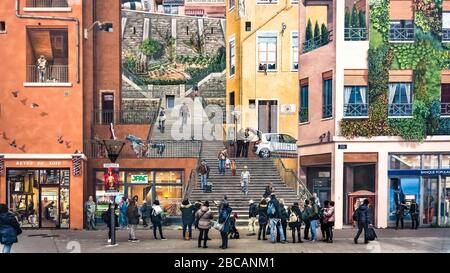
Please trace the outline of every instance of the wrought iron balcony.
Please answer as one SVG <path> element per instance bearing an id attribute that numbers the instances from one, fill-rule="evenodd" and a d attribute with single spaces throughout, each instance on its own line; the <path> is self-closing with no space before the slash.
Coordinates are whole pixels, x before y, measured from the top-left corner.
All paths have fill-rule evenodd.
<path id="1" fill-rule="evenodd" d="M 344 104 L 344 116 L 347 117 L 367 117 L 368 115 L 368 104 L 358 103 L 347 103 L 349 104 Z"/>
<path id="2" fill-rule="evenodd" d="M 392 117 L 407 117 L 412 116 L 413 113 L 412 108 L 412 103 L 392 103 L 394 104 L 389 104 L 388 113 L 389 116 Z"/>
<path id="3" fill-rule="evenodd" d="M 127 141 L 120 154 L 120 158 L 198 158 L 201 150 L 201 141 L 195 140 L 150 140 L 152 141 L 144 140 L 140 140 L 135 142 Z M 108 158 L 108 153 L 106 148 L 102 143 L 102 141 L 94 140 L 89 140 L 84 142 L 84 153 L 87 157 L 96 158 Z"/>
<path id="4" fill-rule="evenodd" d="M 323 106 L 322 118 L 328 118 L 332 117 L 332 105 L 327 105 Z"/>
<path id="5" fill-rule="evenodd" d="M 27 82 L 34 83 L 69 83 L 69 65 L 48 65 L 44 70 L 39 69 L 36 65 L 27 65 Z"/>
<path id="6" fill-rule="evenodd" d="M 67 0 L 27 0 L 26 3 L 26 7 L 31 8 L 56 8 L 69 7 L 68 2 Z"/>
<path id="7" fill-rule="evenodd" d="M 331 30 L 326 33 L 303 42 L 303 51 L 301 52 L 305 53 L 309 52 L 315 49 L 323 46 L 327 44 L 331 41 L 332 41 L 332 30 Z"/>
<path id="8" fill-rule="evenodd" d="M 299 119 L 300 123 L 308 122 L 309 120 L 309 114 L 308 107 L 300 107 L 299 115 Z"/>
<path id="9" fill-rule="evenodd" d="M 442 29 L 442 41 L 445 42 L 450 42 L 450 29 Z"/>
<path id="10" fill-rule="evenodd" d="M 345 28 L 344 31 L 344 37 L 345 41 L 363 41 L 367 40 L 368 37 L 366 28 Z"/>
<path id="11" fill-rule="evenodd" d="M 441 103 L 441 116 L 450 116 L 450 103 Z"/>
<path id="12" fill-rule="evenodd" d="M 128 110 L 113 111 L 109 110 L 100 110 L 96 109 L 94 112 L 94 120 L 95 124 L 102 124 L 109 125 L 110 123 L 117 124 L 154 124 L 157 110 L 157 109 Z"/>
<path id="13" fill-rule="evenodd" d="M 414 27 L 407 27 L 409 28 L 403 27 L 405 28 L 399 27 L 394 27 L 396 28 L 391 28 L 389 34 L 389 40 L 395 42 L 410 41 L 414 41 L 415 36 L 414 35 Z"/>

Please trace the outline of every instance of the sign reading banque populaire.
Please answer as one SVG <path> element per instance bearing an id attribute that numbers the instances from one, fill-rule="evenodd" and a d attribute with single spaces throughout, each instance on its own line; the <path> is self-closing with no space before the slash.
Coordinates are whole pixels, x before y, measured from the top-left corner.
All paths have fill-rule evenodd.
<path id="1" fill-rule="evenodd" d="M 420 176 L 437 175 L 450 175 L 450 169 L 419 169 L 415 170 L 392 170 L 388 171 L 388 174 L 391 175 L 416 175 Z"/>
<path id="2" fill-rule="evenodd" d="M 148 176 L 146 175 L 131 175 L 131 181 L 129 182 L 134 183 L 148 183 Z"/>

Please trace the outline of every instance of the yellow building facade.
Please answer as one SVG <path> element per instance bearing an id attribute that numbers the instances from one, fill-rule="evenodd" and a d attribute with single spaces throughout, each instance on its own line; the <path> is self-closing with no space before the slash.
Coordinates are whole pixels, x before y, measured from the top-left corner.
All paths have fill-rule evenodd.
<path id="1" fill-rule="evenodd" d="M 228 137 L 232 139 L 235 132 L 247 127 L 258 129 L 263 132 L 270 132 L 285 133 L 297 138 L 299 88 L 298 77 L 298 50 L 299 46 L 298 35 L 298 2 L 289 0 L 227 0 L 226 28 L 227 50 L 227 113 Z"/>

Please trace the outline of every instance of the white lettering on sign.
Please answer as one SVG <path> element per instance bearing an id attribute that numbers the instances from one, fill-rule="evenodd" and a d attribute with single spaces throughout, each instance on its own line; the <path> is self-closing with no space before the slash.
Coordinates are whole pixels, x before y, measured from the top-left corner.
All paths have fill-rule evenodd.
<path id="1" fill-rule="evenodd" d="M 27 167 L 32 166 L 45 166 L 46 164 L 46 163 L 50 166 L 61 166 L 62 164 L 62 162 L 60 161 L 52 161 L 48 162 L 44 161 L 16 161 L 15 165 L 18 166 L 23 166 Z"/>

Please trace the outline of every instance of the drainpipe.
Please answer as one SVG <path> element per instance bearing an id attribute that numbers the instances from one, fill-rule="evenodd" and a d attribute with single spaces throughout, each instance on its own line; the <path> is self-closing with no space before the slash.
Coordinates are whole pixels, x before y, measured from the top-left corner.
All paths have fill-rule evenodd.
<path id="1" fill-rule="evenodd" d="M 23 15 L 20 14 L 20 0 L 16 0 L 16 7 L 15 11 L 16 13 L 16 17 L 20 18 L 21 19 L 27 19 L 48 20 L 69 21 L 76 22 L 77 31 L 76 42 L 76 49 L 77 47 L 76 54 L 77 63 L 76 78 L 76 82 L 80 84 L 80 21 L 78 18 L 72 17 L 68 17 L 46 16 Z"/>

